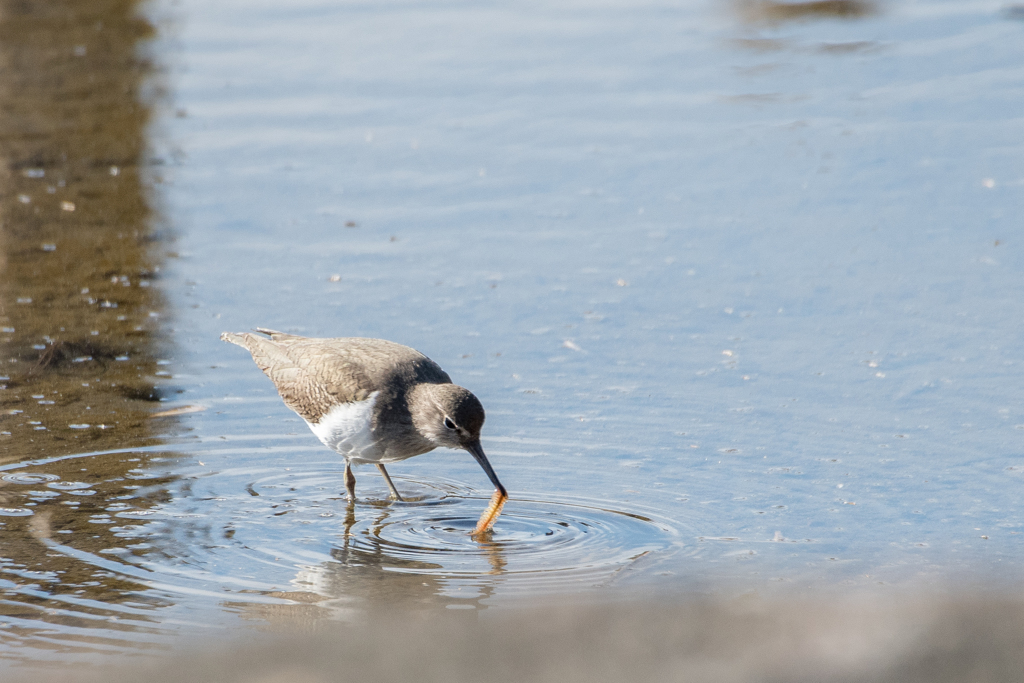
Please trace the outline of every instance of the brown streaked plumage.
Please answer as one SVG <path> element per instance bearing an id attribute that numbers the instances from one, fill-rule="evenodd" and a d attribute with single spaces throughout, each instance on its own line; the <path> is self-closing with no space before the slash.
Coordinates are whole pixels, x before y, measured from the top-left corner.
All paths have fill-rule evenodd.
<path id="1" fill-rule="evenodd" d="M 355 480 L 351 469 L 352 463 L 375 463 L 383 475 L 394 498 L 402 500 L 383 464 L 393 462 L 424 453 L 440 446 L 468 450 L 485 471 L 497 490 L 494 497 L 504 500 L 508 496 L 491 467 L 480 444 L 480 432 L 486 415 L 478 399 L 468 390 L 453 384 L 449 376 L 433 361 L 411 348 L 382 339 L 358 338 L 316 339 L 256 328 L 260 334 L 223 332 L 221 339 L 248 349 L 259 368 L 273 381 L 286 405 L 302 417 L 324 444 L 341 454 L 346 460 L 345 480 L 350 500 L 354 500 Z M 485 523 L 483 516 L 474 534 L 488 530 L 498 514 L 491 514 Z M 494 504 L 484 516 L 494 512 Z"/>

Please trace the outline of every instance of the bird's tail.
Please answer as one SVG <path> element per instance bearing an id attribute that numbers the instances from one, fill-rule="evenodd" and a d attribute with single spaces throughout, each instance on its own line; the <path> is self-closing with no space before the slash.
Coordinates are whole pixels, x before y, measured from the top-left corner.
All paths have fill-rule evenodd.
<path id="1" fill-rule="evenodd" d="M 282 338 L 274 338 L 270 339 L 251 333 L 239 333 L 223 332 L 220 338 L 225 341 L 241 346 L 250 352 L 258 367 L 270 376 L 270 367 L 276 367 L 278 372 L 282 372 L 289 368 L 294 367 L 294 363 L 282 346 L 276 342 Z M 284 338 L 294 337 L 292 335 L 285 335 Z"/>
<path id="2" fill-rule="evenodd" d="M 235 344 L 248 349 L 248 345 L 245 338 L 248 334 L 244 333 L 238 334 L 240 333 L 223 332 L 220 337 L 221 340 Z"/>

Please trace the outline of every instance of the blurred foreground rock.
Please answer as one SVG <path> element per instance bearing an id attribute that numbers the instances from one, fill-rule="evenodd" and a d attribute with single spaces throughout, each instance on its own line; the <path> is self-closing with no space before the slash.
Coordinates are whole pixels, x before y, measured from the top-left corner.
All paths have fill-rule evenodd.
<path id="1" fill-rule="evenodd" d="M 635 681 L 794 682 L 1007 682 L 1024 680 L 1024 601 L 986 596 L 977 598 L 893 600 L 766 600 L 756 599 L 678 604 L 638 601 L 494 611 L 432 611 L 379 614 L 358 623 L 302 632 L 256 634 L 249 640 L 185 645 L 160 660 L 101 670 L 25 672 L 14 680 L 45 681 L 313 683 L 333 681 L 522 682 L 586 683 Z"/>

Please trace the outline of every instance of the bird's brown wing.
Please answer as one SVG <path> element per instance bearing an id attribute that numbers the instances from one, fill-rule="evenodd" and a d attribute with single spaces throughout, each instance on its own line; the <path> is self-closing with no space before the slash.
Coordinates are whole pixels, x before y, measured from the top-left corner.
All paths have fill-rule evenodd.
<path id="1" fill-rule="evenodd" d="M 249 333 L 223 333 L 221 339 L 246 348 L 259 368 L 272 380 L 285 404 L 306 420 L 316 424 L 332 406 L 366 399 L 373 390 L 369 379 L 353 359 L 337 358 L 323 342 L 329 340 L 317 340 L 288 335 L 281 339 L 270 339 Z"/>
<path id="2" fill-rule="evenodd" d="M 405 387 L 417 382 L 448 383 L 451 379 L 436 363 L 413 349 L 387 340 L 359 338 L 314 339 L 256 328 L 271 338 L 249 333 L 222 333 L 222 339 L 246 348 L 262 371 L 273 381 L 285 403 L 306 420 L 315 423 L 333 406 L 367 399 L 373 391 L 382 391 L 382 403 L 389 404 L 403 397 Z"/>
<path id="3" fill-rule="evenodd" d="M 293 340 L 308 339 L 299 335 L 295 335 L 265 328 L 255 327 L 256 331 L 269 337 L 275 341 L 279 341 L 291 339 Z"/>

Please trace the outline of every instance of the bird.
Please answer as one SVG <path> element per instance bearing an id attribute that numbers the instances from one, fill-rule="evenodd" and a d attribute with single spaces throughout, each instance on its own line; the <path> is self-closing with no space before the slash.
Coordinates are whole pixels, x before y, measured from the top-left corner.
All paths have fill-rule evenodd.
<path id="1" fill-rule="evenodd" d="M 355 481 L 352 464 L 375 463 L 395 500 L 403 500 L 384 466 L 443 447 L 469 451 L 496 489 L 472 534 L 477 535 L 490 531 L 508 496 L 485 454 L 479 438 L 486 414 L 479 399 L 469 390 L 452 383 L 451 378 L 437 363 L 410 347 L 382 339 L 352 337 L 346 338 L 312 338 L 256 327 L 257 334 L 222 332 L 221 339 L 247 349 L 258 367 L 272 380 L 285 404 L 299 415 L 323 444 L 341 455 L 345 461 L 344 481 L 350 504 L 355 502 Z"/>

